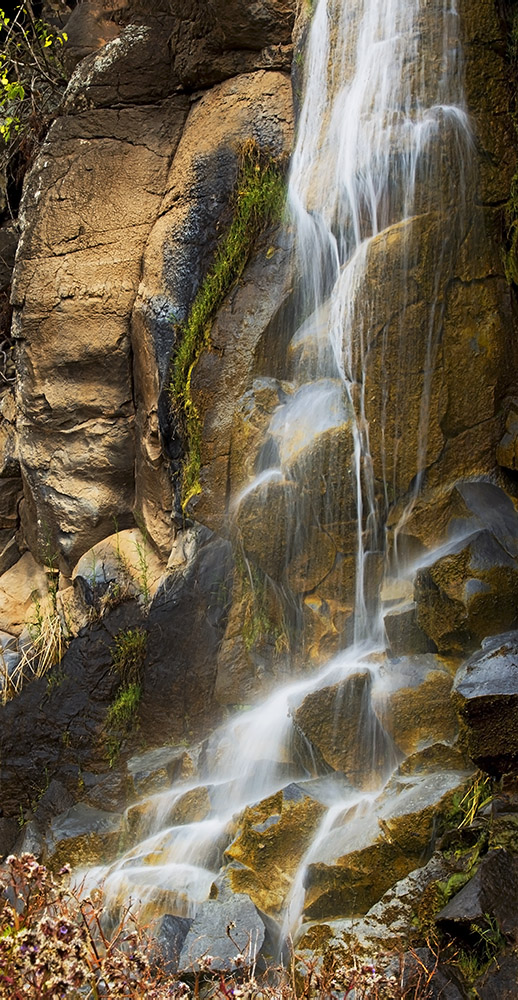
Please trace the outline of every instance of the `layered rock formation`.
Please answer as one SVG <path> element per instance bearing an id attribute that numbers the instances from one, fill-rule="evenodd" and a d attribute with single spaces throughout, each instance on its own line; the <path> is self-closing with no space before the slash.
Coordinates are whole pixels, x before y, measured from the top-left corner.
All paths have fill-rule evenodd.
<path id="1" fill-rule="evenodd" d="M 358 542 L 350 417 L 293 446 L 284 479 L 255 485 L 236 512 L 234 500 L 255 479 L 272 415 L 294 394 L 293 369 L 327 315 L 313 316 L 289 348 L 292 331 L 306 318 L 288 227 L 272 227 L 261 235 L 243 272 L 211 322 L 209 341 L 189 373 L 191 396 L 201 418 L 201 490 L 181 513 L 180 480 L 188 443 L 169 399 L 170 366 L 186 319 L 231 220 L 240 149 L 250 139 L 275 158 L 290 152 L 293 138 L 293 103 L 290 76 L 293 30 L 302 55 L 309 10 L 288 1 L 191 3 L 131 0 L 124 4 L 81 3 L 67 22 L 71 76 L 60 116 L 54 121 L 25 183 L 12 291 L 17 383 L 0 397 L 0 618 L 4 692 L 34 634 L 36 609 L 47 608 L 65 625 L 71 648 L 46 678 L 34 679 L 2 709 L 0 802 L 11 818 L 22 806 L 31 823 L 20 846 L 38 845 L 50 860 L 110 860 L 120 836 L 134 841 L 152 830 L 156 795 L 181 778 L 194 783 L 166 815 L 168 825 L 188 826 L 213 815 L 217 793 L 207 774 L 215 744 L 194 742 L 221 719 L 221 706 L 242 707 L 295 666 L 300 673 L 320 666 L 352 637 L 355 611 L 355 561 Z M 375 491 L 387 538 L 365 561 L 367 604 L 373 610 L 379 590 L 388 651 L 342 678 L 331 677 L 291 706 L 293 737 L 276 760 L 276 790 L 239 809 L 215 840 L 210 861 L 218 876 L 193 925 L 178 914 L 187 955 L 209 924 L 214 941 L 230 919 L 255 921 L 262 941 L 267 920 L 279 920 L 297 883 L 306 942 L 340 931 L 339 921 L 360 916 L 365 940 L 383 936 L 395 900 L 452 874 L 437 858 L 421 870 L 466 788 L 474 764 L 497 776 L 516 767 L 516 636 L 506 634 L 518 624 L 518 545 L 514 298 L 504 276 L 500 240 L 502 213 L 516 165 L 505 33 L 491 0 L 473 7 L 459 4 L 464 37 L 466 101 L 475 135 L 466 166 L 466 212 L 441 244 L 455 208 L 458 165 L 446 141 L 435 189 L 422 177 L 421 209 L 417 216 L 386 228 L 371 242 L 365 274 L 377 308 L 368 317 L 365 397 Z M 112 643 L 120 633 L 137 626 L 148 634 L 137 729 L 124 739 L 119 767 L 108 768 L 105 719 L 117 692 Z M 320 825 L 338 790 L 355 801 L 326 831 Z M 304 528 L 294 547 L 288 529 L 290 505 L 297 504 Z M 45 803 L 40 774 L 46 767 L 61 789 Z M 404 264 L 412 294 L 402 308 L 397 296 Z M 409 934 L 416 907 L 400 911 L 401 935 Z M 433 320 L 433 374 L 423 334 Z M 366 817 L 354 798 L 372 795 L 376 803 Z M 156 905 L 167 914 L 175 887 Z M 6 851 L 18 831 L 4 829 Z M 495 720 L 496 735 L 485 732 L 488 715 Z"/>

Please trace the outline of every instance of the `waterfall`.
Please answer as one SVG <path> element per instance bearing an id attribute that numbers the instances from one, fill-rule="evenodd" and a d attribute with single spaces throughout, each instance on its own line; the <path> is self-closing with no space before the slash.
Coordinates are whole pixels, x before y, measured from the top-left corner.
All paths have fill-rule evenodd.
<path id="1" fill-rule="evenodd" d="M 458 16 L 453 0 L 317 0 L 307 43 L 304 93 L 289 183 L 288 204 L 294 231 L 299 310 L 304 317 L 292 334 L 289 350 L 289 384 L 283 400 L 273 411 L 257 460 L 255 476 L 236 499 L 235 518 L 242 532 L 249 504 L 260 502 L 266 512 L 277 496 L 290 497 L 282 527 L 283 552 L 278 580 L 285 587 L 289 567 L 313 531 L 331 534 L 337 523 L 352 523 L 356 565 L 353 643 L 315 673 L 288 682 L 251 711 L 240 713 L 210 739 L 199 778 L 178 783 L 169 791 L 150 798 L 145 805 L 141 841 L 108 869 L 90 871 L 89 882 L 103 878 L 112 900 L 129 895 L 155 901 L 165 891 L 169 912 L 194 913 L 217 874 L 232 817 L 290 782 L 305 782 L 316 773 L 294 748 L 293 714 L 309 693 L 362 672 L 374 681 L 378 675 L 382 632 L 372 579 L 380 581 L 387 511 L 398 498 L 410 505 L 421 487 L 429 456 L 429 409 L 440 335 L 444 289 L 466 230 L 464 207 L 469 179 L 470 128 L 464 106 Z M 294 883 L 288 928 L 303 907 L 303 866 L 342 815 L 370 809 L 377 790 L 341 786 Z M 383 745 L 376 750 L 379 788 L 400 760 L 389 736 L 374 728 L 373 709 L 366 709 L 364 724 Z M 208 804 L 205 818 L 187 825 L 178 820 L 178 803 L 204 787 Z M 394 376 L 398 370 L 413 373 L 415 384 L 411 389 Z M 431 269 L 422 258 L 422 234 L 427 230 L 427 253 L 435 262 Z"/>
<path id="2" fill-rule="evenodd" d="M 442 297 L 456 252 L 465 234 L 465 190 L 470 171 L 470 128 L 464 108 L 458 18 L 454 3 L 447 0 L 425 3 L 418 0 L 368 0 L 351 4 L 336 0 L 319 0 L 313 17 L 307 49 L 306 84 L 290 178 L 288 200 L 293 225 L 304 321 L 291 338 L 292 393 L 272 416 L 268 434 L 273 446 L 263 450 L 270 463 L 259 462 L 257 479 L 246 487 L 238 501 L 245 502 L 256 489 L 266 509 L 272 501 L 272 483 L 287 482 L 293 490 L 285 565 L 308 540 L 308 510 L 302 499 L 305 478 L 328 480 L 329 447 L 319 447 L 327 432 L 347 427 L 349 458 L 341 446 L 341 483 L 325 509 L 309 513 L 323 529 L 341 519 L 351 492 L 355 508 L 356 536 L 355 641 L 382 639 L 375 606 L 378 587 L 369 580 L 368 563 L 383 555 L 385 518 L 391 502 L 406 493 L 409 504 L 419 491 L 427 461 L 430 396 L 440 333 Z M 425 225 L 437 227 L 428 244 L 436 260 L 433 289 L 418 289 L 419 247 Z M 402 368 L 414 368 L 421 384 L 411 407 L 404 398 L 407 385 L 398 386 L 393 372 L 384 370 L 388 354 L 402 359 Z M 419 298 L 421 309 L 413 320 L 409 312 Z M 412 428 L 412 440 L 407 440 L 406 420 Z"/>

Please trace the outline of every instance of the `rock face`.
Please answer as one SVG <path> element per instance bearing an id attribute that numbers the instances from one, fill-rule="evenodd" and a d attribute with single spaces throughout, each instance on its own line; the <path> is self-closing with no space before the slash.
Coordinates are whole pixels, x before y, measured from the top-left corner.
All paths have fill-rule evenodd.
<path id="1" fill-rule="evenodd" d="M 290 75 L 295 0 L 125 0 L 77 3 L 66 26 L 68 65 L 74 69 L 61 109 L 26 180 L 12 293 L 17 380 L 0 395 L 0 638 L 4 680 L 19 659 L 33 608 L 59 583 L 56 609 L 74 637 L 61 663 L 3 708 L 0 729 L 0 852 L 11 850 L 20 803 L 28 821 L 17 845 L 45 853 L 52 863 L 88 863 L 112 857 L 121 841 L 150 834 L 159 795 L 178 780 L 187 783 L 162 814 L 165 827 L 186 827 L 214 817 L 217 783 L 207 780 L 213 742 L 184 746 L 218 723 L 224 706 L 241 707 L 294 666 L 304 673 L 341 650 L 355 631 L 358 542 L 368 544 L 363 565 L 365 614 L 377 614 L 379 585 L 389 654 L 362 659 L 290 703 L 293 738 L 279 753 L 263 801 L 242 797 L 214 843 L 203 886 L 224 865 L 192 921 L 170 912 L 180 897 L 170 873 L 155 938 L 173 967 L 202 969 L 209 948 L 215 972 L 252 964 L 270 925 L 296 903 L 305 920 L 334 923 L 359 916 L 365 947 L 411 929 L 413 900 L 445 872 L 433 851 L 444 817 L 465 791 L 472 760 L 495 777 L 518 767 L 518 635 L 518 573 L 516 340 L 498 240 L 516 161 L 504 56 L 506 40 L 492 0 L 458 0 L 465 45 L 466 102 L 476 134 L 460 176 L 447 132 L 434 177 L 418 178 L 415 214 L 397 223 L 389 219 L 366 250 L 365 279 L 370 292 L 355 307 L 352 353 L 364 354 L 364 369 L 347 402 L 339 378 L 322 378 L 315 388 L 333 413 L 328 422 L 294 375 L 299 363 L 316 366 L 318 337 L 332 323 L 328 304 L 306 316 L 289 226 L 273 226 L 259 237 L 241 276 L 206 329 L 207 345 L 187 379 L 201 421 L 200 494 L 190 500 L 181 526 L 176 483 L 186 447 L 168 401 L 171 364 L 190 310 L 231 220 L 240 150 L 249 139 L 276 158 L 289 154 L 294 134 Z M 516 813 L 497 816 L 480 873 L 441 913 L 442 923 L 493 912 L 506 935 L 516 932 L 487 891 L 489 876 L 512 872 L 509 909 L 516 909 Z M 119 688 L 111 657 L 116 636 L 136 627 L 148 636 L 137 724 L 121 747 L 121 768 L 108 767 L 106 720 Z M 356 478 L 369 472 L 385 535 L 357 522 Z M 7 295 L 16 233 L 0 227 L 0 295 Z M 352 412 L 355 394 L 363 396 L 361 434 L 369 436 L 370 455 L 357 470 Z M 435 33 L 437 6 L 424 4 L 419 31 Z M 459 660 L 494 632 L 502 632 L 471 657 L 452 682 Z M 300 3 L 295 30 L 302 45 L 309 5 Z M 279 429 L 287 414 L 298 424 L 288 444 Z M 465 185 L 466 211 L 456 218 L 459 186 Z M 146 845 L 143 868 L 156 864 L 156 850 Z M 282 473 L 262 476 L 272 461 L 282 460 Z"/>
<path id="2" fill-rule="evenodd" d="M 66 575 L 84 552 L 112 531 L 114 516 L 122 529 L 130 523 L 135 503 L 155 544 L 166 559 L 172 542 L 172 497 L 167 444 L 170 434 L 165 396 L 174 320 L 184 316 L 209 263 L 235 180 L 238 146 L 251 137 L 275 153 L 290 149 L 292 105 L 288 78 L 274 69 L 241 74 L 255 67 L 268 40 L 289 39 L 293 14 L 288 3 L 245 13 L 235 22 L 214 3 L 203 31 L 222 54 L 232 49 L 227 72 L 222 65 L 215 78 L 233 77 L 192 102 L 183 90 L 187 59 L 202 9 L 185 18 L 166 4 L 128 11 L 138 22 L 118 28 L 99 4 L 84 4 L 72 14 L 69 54 L 83 55 L 76 20 L 92 51 L 105 46 L 78 65 L 65 97 L 66 116 L 55 121 L 26 185 L 21 217 L 23 230 L 13 286 L 17 348 L 17 444 L 24 486 L 23 538 L 36 555 L 46 530 Z M 217 44 L 209 31 L 217 16 L 219 27 Z M 176 47 L 165 45 L 170 32 L 177 35 Z M 268 309 L 257 324 L 268 322 Z"/>

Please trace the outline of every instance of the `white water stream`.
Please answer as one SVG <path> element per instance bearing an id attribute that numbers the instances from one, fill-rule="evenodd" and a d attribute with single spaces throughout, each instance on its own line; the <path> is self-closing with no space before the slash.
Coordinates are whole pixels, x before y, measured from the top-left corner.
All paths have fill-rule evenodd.
<path id="1" fill-rule="evenodd" d="M 293 335 L 290 348 L 293 392 L 272 416 L 268 434 L 276 460 L 260 469 L 238 499 L 239 507 L 257 490 L 264 491 L 293 475 L 293 461 L 325 433 L 347 425 L 351 443 L 351 467 L 357 526 L 355 642 L 315 674 L 290 682 L 253 709 L 239 714 L 211 738 L 200 775 L 148 800 L 146 811 L 147 836 L 108 869 L 90 871 L 89 882 L 104 881 L 109 898 L 156 899 L 166 894 L 169 912 L 192 914 L 209 893 L 231 834 L 232 819 L 248 804 L 255 803 L 292 782 L 307 782 L 317 773 L 294 747 L 293 712 L 310 692 L 364 670 L 378 678 L 382 637 L 380 615 L 373 611 L 366 594 L 366 557 L 383 548 L 384 520 L 391 490 L 389 453 L 398 452 L 383 419 L 390 386 L 383 381 L 383 364 L 369 377 L 374 342 L 383 345 L 390 326 L 382 322 L 398 271 L 397 301 L 389 302 L 397 333 L 408 335 L 404 309 L 415 300 L 415 289 L 407 275 L 420 264 L 415 244 L 422 218 L 436 218 L 434 283 L 412 336 L 421 344 L 422 374 L 417 453 L 410 504 L 418 490 L 426 459 L 429 403 L 440 324 L 441 296 L 452 256 L 462 236 L 463 185 L 471 138 L 463 100 L 458 18 L 454 0 L 319 0 L 314 12 L 306 52 L 305 88 L 289 185 L 289 206 L 294 227 L 297 261 L 305 319 Z M 305 867 L 347 811 L 349 823 L 370 822 L 377 791 L 354 789 L 343 776 L 336 776 L 320 829 L 295 878 L 285 918 L 285 932 L 297 923 L 303 908 Z M 194 823 L 168 822 L 183 797 L 205 787 L 211 807 L 206 818 Z M 367 393 L 379 395 L 381 458 L 372 456 Z M 388 736 L 377 779 L 381 789 L 399 759 Z M 388 247 L 396 245 L 397 263 L 384 257 Z M 292 527 L 295 533 L 300 511 L 294 510 Z M 317 478 L 323 471 L 316 466 L 308 474 Z M 374 710 L 367 705 L 366 726 Z"/>

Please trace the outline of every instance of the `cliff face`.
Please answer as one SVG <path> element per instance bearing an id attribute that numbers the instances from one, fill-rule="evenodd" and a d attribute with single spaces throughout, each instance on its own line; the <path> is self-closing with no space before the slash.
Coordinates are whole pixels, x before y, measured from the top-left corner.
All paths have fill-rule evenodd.
<path id="1" fill-rule="evenodd" d="M 289 225 L 271 224 L 260 233 L 238 281 L 231 281 L 188 370 L 189 404 L 200 418 L 199 477 L 190 499 L 182 494 L 182 470 L 194 445 L 170 391 L 171 369 L 191 314 L 235 213 L 244 147 L 279 162 L 291 151 L 310 7 L 290 0 L 129 1 L 118 6 L 100 2 L 77 5 L 66 25 L 71 76 L 62 106 L 25 181 L 12 293 L 16 381 L 0 398 L 0 639 L 16 670 L 36 605 L 64 624 L 72 645 L 58 669 L 56 689 L 34 680 L 3 709 L 2 800 L 7 812 L 17 812 L 20 769 L 33 789 L 44 761 L 77 798 L 77 769 L 90 774 L 89 803 L 120 809 L 128 789 L 120 775 L 112 780 L 101 740 L 113 691 L 113 640 L 133 626 L 148 632 L 138 733 L 130 735 L 128 748 L 194 737 L 219 717 L 221 705 L 241 706 L 284 673 L 287 652 L 299 672 L 320 665 L 353 635 L 357 529 L 352 464 L 354 444 L 348 419 L 294 451 L 290 478 L 251 488 L 236 512 L 235 497 L 254 482 L 272 413 L 293 394 L 298 347 L 287 342 L 307 315 Z M 516 626 L 518 599 L 517 435 L 515 306 L 501 256 L 503 213 L 517 165 L 505 28 L 492 0 L 461 1 L 465 97 L 474 137 L 463 160 L 447 131 L 437 154 L 438 170 L 418 178 L 417 209 L 410 219 L 389 223 L 370 245 L 365 275 L 370 304 L 356 324 L 352 352 L 365 353 L 365 420 L 369 427 L 373 491 L 384 529 L 366 564 L 367 602 L 380 590 L 392 677 L 386 692 L 376 693 L 371 666 L 309 694 L 295 708 L 293 755 L 275 762 L 289 774 L 307 753 L 319 771 L 362 791 L 374 786 L 383 755 L 368 761 L 367 742 L 414 761 L 392 783 L 363 844 L 330 843 L 307 870 L 305 911 L 309 920 L 364 914 L 394 882 L 420 863 L 432 836 L 435 811 L 448 809 L 466 763 L 450 698 L 454 670 L 487 636 Z M 308 843 L 292 830 L 316 830 L 326 796 L 282 790 L 242 814 L 225 848 L 227 886 L 277 918 Z M 288 541 L 289 506 L 304 514 L 296 548 Z M 421 35 L 436 36 L 437 4 L 422 12 Z M 261 864 L 257 837 L 272 826 L 268 864 Z M 180 775 L 179 754 L 160 770 L 159 782 Z M 396 553 L 415 569 L 395 580 Z M 450 776 L 420 787 L 436 764 Z M 180 765 L 194 774 L 207 746 Z M 16 745 L 25 731 L 29 754 L 20 758 Z M 344 703 L 353 706 L 336 734 Z M 402 785 L 411 789 L 398 814 Z M 134 781 L 134 795 L 151 788 Z"/>

